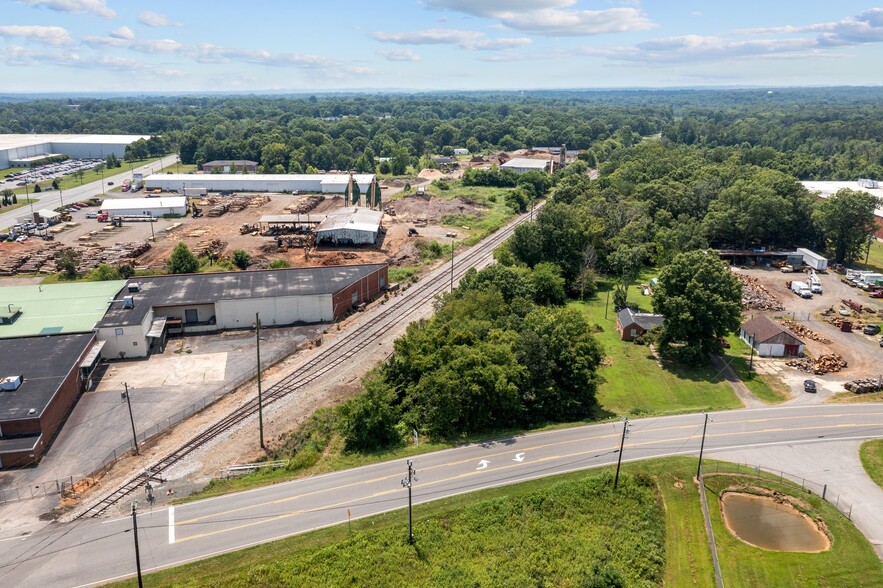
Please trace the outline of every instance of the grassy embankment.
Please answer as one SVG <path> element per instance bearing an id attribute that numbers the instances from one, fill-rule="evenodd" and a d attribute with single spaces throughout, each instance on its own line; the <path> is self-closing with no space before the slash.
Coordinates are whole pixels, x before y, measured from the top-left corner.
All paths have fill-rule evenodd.
<path id="1" fill-rule="evenodd" d="M 860 455 L 861 461 L 865 470 L 872 479 L 883 489 L 883 438 L 864 442 L 860 449 Z"/>
<path id="2" fill-rule="evenodd" d="M 578 585 L 606 570 L 621 577 L 628 585 L 713 586 L 712 566 L 697 490 L 692 478 L 696 462 L 694 458 L 671 458 L 626 464 L 618 491 L 612 489 L 612 467 L 599 472 L 577 472 L 463 495 L 416 506 L 414 532 L 418 543 L 410 547 L 406 540 L 406 509 L 354 521 L 350 532 L 344 524 L 152 574 L 146 579 L 150 586 L 250 586 L 254 585 L 341 586 Z M 879 586 L 883 580 L 883 573 L 872 547 L 852 524 L 829 505 L 794 485 L 767 479 L 750 483 L 794 495 L 806 503 L 809 516 L 823 519 L 834 538 L 831 550 L 817 554 L 767 552 L 740 542 L 723 527 L 714 492 L 746 481 L 742 476 L 722 475 L 706 477 L 725 586 Z M 346 521 L 346 509 L 341 507 L 340 520 Z"/>
<path id="3" fill-rule="evenodd" d="M 859 268 L 867 270 L 872 270 L 878 272 L 883 272 L 883 243 L 875 239 L 872 243 L 869 253 L 867 256 L 868 263 L 864 264 L 866 257 L 865 255 L 860 256 L 859 263 L 854 264 Z"/>

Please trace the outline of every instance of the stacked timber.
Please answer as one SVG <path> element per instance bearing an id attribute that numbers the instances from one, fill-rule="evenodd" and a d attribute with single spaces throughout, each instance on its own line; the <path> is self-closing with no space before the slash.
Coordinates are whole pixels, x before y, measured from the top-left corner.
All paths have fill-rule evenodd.
<path id="1" fill-rule="evenodd" d="M 785 308 L 780 301 L 762 285 L 758 279 L 744 274 L 735 274 L 742 284 L 742 308 L 749 309 L 767 311 L 781 311 Z"/>
<path id="2" fill-rule="evenodd" d="M 25 252 L 20 253 L 15 253 L 4 257 L 0 262 L 0 275 L 7 276 L 18 274 L 18 269 L 30 259 L 30 254 Z"/>
<path id="3" fill-rule="evenodd" d="M 218 257 L 220 253 L 227 244 L 217 239 L 213 239 L 201 241 L 193 248 L 193 253 L 198 257 L 208 256 L 213 257 Z"/>
<path id="4" fill-rule="evenodd" d="M 324 201 L 325 197 L 320 195 L 310 195 L 301 197 L 297 200 L 283 209 L 292 214 L 307 214 L 317 207 L 320 203 Z"/>
<path id="5" fill-rule="evenodd" d="M 846 383 L 844 386 L 846 390 L 858 394 L 863 394 L 883 391 L 883 377 L 877 378 L 870 378 L 854 380 Z"/>
<path id="6" fill-rule="evenodd" d="M 846 368 L 848 364 L 842 357 L 836 354 L 821 355 L 815 359 L 808 357 L 791 360 L 785 364 L 805 372 L 817 375 L 821 375 L 834 372 L 838 372 Z"/>
<path id="7" fill-rule="evenodd" d="M 832 341 L 797 322 L 790 320 L 782 320 L 781 323 L 792 332 L 806 338 L 825 344 L 831 344 Z"/>

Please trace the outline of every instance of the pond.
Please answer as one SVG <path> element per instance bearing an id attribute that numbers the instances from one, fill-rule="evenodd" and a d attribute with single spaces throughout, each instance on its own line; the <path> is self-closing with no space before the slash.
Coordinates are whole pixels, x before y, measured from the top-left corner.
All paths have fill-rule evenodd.
<path id="1" fill-rule="evenodd" d="M 780 503 L 768 497 L 734 493 L 726 493 L 722 498 L 722 510 L 726 527 L 740 540 L 760 548 L 775 551 L 802 552 L 815 552 L 824 551 L 830 548 L 830 542 L 826 534 L 822 532 L 814 522 L 787 503 Z"/>

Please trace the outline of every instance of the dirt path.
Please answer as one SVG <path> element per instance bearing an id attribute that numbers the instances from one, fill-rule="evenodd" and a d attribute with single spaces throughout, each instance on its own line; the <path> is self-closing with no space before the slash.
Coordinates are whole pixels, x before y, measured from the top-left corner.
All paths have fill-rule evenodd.
<path id="1" fill-rule="evenodd" d="M 723 361 L 721 357 L 713 355 L 711 360 L 712 364 L 725 378 L 727 382 L 743 403 L 748 408 L 766 406 L 763 402 L 756 398 L 729 365 Z"/>

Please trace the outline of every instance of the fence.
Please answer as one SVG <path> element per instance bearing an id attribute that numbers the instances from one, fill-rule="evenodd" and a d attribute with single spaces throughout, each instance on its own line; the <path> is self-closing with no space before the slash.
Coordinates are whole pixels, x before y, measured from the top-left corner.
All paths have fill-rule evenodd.
<path id="1" fill-rule="evenodd" d="M 82 483 L 86 486 L 91 486 L 96 479 L 106 474 L 115 463 L 132 452 L 134 442 L 130 439 L 109 452 L 88 474 L 34 482 L 27 485 L 9 488 L 0 488 L 0 504 L 4 504 L 61 494 L 77 484 Z M 204 409 L 256 377 L 257 367 L 214 389 L 200 399 L 179 412 L 155 424 L 137 435 L 139 446 L 144 445 L 177 424 Z M 293 340 L 279 348 L 266 354 L 262 354 L 262 372 L 299 349 L 298 344 Z"/>
<path id="2" fill-rule="evenodd" d="M 803 490 L 811 494 L 816 494 L 834 507 L 851 520 L 852 510 L 852 504 L 841 499 L 841 495 L 828 489 L 827 484 L 812 481 L 802 476 L 785 472 L 779 469 L 765 468 L 761 466 L 746 464 L 733 464 L 725 462 L 703 463 L 702 470 L 703 474 L 734 473 L 745 476 L 752 476 L 764 479 L 778 479 L 782 481 L 786 480 L 800 485 Z"/>

